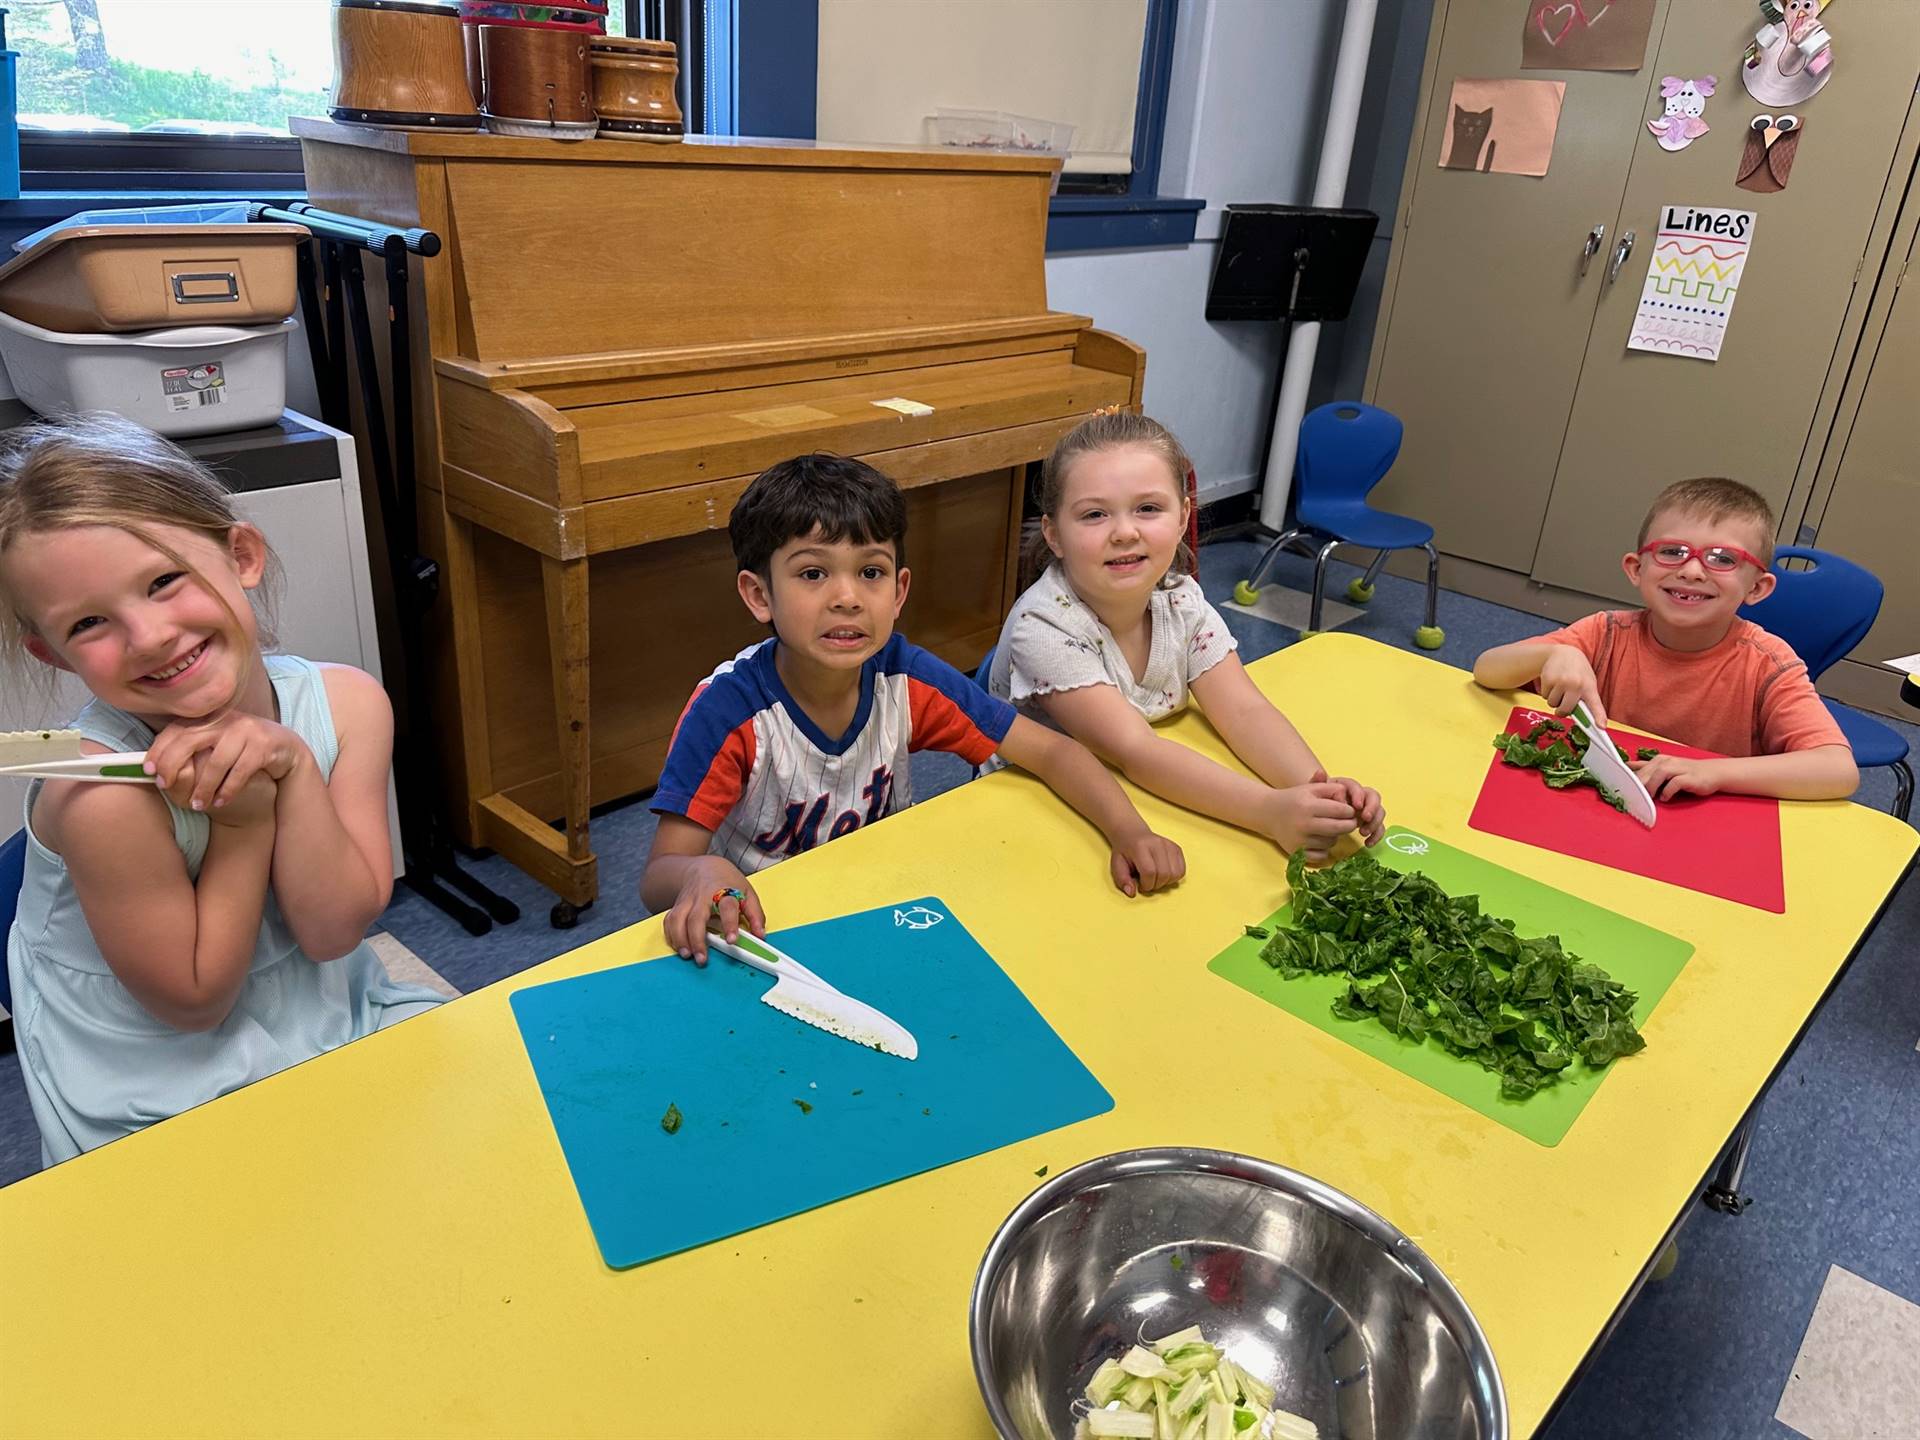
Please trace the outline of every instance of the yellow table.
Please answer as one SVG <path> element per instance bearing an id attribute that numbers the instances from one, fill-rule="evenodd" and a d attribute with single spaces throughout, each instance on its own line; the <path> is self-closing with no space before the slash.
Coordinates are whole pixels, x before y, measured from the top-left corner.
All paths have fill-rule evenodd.
<path id="1" fill-rule="evenodd" d="M 632 1271 L 601 1264 L 509 1012 L 508 990 L 660 953 L 653 920 L 0 1193 L 0 1430 L 17 1434 L 703 1434 L 721 1412 L 751 1433 L 990 1435 L 968 1362 L 966 1299 L 984 1245 L 1036 1176 L 1118 1149 L 1167 1144 L 1227 1147 L 1297 1167 L 1345 1190 L 1410 1233 L 1446 1270 L 1486 1328 L 1507 1387 L 1516 1435 L 1531 1433 L 1602 1335 L 1909 863 L 1917 836 L 1885 815 L 1840 803 L 1785 807 L 1787 913 L 1778 917 L 1468 830 L 1466 819 L 1510 698 L 1477 690 L 1463 672 L 1354 637 L 1326 635 L 1251 667 L 1333 768 L 1379 785 L 1392 816 L 1452 844 L 1690 940 L 1699 948 L 1647 1025 L 1648 1051 L 1620 1064 L 1558 1148 L 1542 1148 L 1207 973 L 1206 962 L 1238 929 L 1286 899 L 1280 855 L 1244 834 L 1143 798 L 1150 820 L 1185 845 L 1191 878 L 1172 894 L 1129 902 L 1110 889 L 1099 837 L 1020 774 L 975 783 L 769 871 L 760 888 L 779 927 L 931 893 L 942 896 L 1116 1097 L 1108 1115 Z M 818 1377 L 856 1358 L 868 1403 L 848 1415 Z M 1173 1015 L 1190 1016 L 1192 1045 L 1141 1044 Z M 1187 716 L 1170 733 L 1223 755 L 1203 721 Z M 1133 996 L 1140 1024 L 1117 1021 Z"/>

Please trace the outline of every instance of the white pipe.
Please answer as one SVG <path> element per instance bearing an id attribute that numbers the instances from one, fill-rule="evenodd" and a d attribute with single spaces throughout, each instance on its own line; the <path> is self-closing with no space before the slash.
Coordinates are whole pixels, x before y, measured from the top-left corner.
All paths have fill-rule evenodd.
<path id="1" fill-rule="evenodd" d="M 1336 208 L 1343 205 L 1373 34 L 1378 0 L 1347 0 L 1322 146 L 1311 203 L 1318 208 Z M 1276 532 L 1283 527 L 1295 459 L 1298 431 L 1305 409 L 1321 328 L 1318 322 L 1304 322 L 1291 326 L 1260 505 L 1260 523 Z"/>

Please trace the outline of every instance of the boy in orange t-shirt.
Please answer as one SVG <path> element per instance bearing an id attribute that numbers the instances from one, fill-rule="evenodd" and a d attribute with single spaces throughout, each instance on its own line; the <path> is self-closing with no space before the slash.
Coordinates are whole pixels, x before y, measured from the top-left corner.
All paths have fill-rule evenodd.
<path id="1" fill-rule="evenodd" d="M 1777 580 L 1769 570 L 1775 521 L 1764 497 L 1732 479 L 1702 478 L 1679 481 L 1659 494 L 1642 524 L 1636 550 L 1622 557 L 1624 570 L 1646 608 L 1602 612 L 1537 638 L 1489 649 L 1475 662 L 1474 679 L 1490 689 L 1533 687 L 1562 715 L 1583 699 L 1603 726 L 1608 716 L 1728 758 L 1692 759 L 1663 754 L 1633 765 L 1656 800 L 1726 791 L 1798 799 L 1838 799 L 1852 795 L 1859 781 L 1851 749 L 1789 645 L 1736 612 L 1770 594 Z"/>

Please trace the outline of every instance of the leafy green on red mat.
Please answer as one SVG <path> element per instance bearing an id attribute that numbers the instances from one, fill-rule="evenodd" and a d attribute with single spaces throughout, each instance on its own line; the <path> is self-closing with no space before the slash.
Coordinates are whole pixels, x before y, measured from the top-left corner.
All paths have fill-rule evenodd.
<path id="1" fill-rule="evenodd" d="M 679 1110 L 676 1103 L 670 1103 L 660 1122 L 662 1129 L 670 1135 L 676 1133 L 682 1124 L 682 1114 Z"/>
<path id="2" fill-rule="evenodd" d="M 1625 800 L 1599 783 L 1584 767 L 1584 756 L 1589 744 L 1588 737 L 1577 727 L 1555 717 L 1539 720 L 1524 736 L 1505 732 L 1495 736 L 1493 742 L 1507 764 L 1539 771 L 1545 784 L 1551 789 L 1565 789 L 1584 784 L 1592 785 L 1607 804 L 1624 814 Z M 1627 752 L 1616 745 L 1621 760 L 1628 760 Z"/>
<path id="3" fill-rule="evenodd" d="M 1637 747 L 1636 757 L 1640 762 L 1648 761 L 1656 757 L 1660 753 L 1657 748 L 1649 746 Z"/>
<path id="4" fill-rule="evenodd" d="M 1577 1058 L 1596 1068 L 1646 1047 L 1631 1015 L 1638 997 L 1599 968 L 1564 950 L 1557 937 L 1521 938 L 1507 921 L 1481 913 L 1477 896 L 1452 897 L 1424 873 L 1390 871 L 1364 851 L 1323 870 L 1309 870 L 1297 854 L 1288 863 L 1293 918 L 1262 949 L 1261 958 L 1288 979 L 1311 973 L 1346 976 L 1349 985 L 1331 1008 L 1343 1020 L 1375 1019 L 1393 1034 L 1416 1042 L 1427 1038 L 1501 1076 L 1503 1097 L 1519 1099 L 1553 1084 Z"/>

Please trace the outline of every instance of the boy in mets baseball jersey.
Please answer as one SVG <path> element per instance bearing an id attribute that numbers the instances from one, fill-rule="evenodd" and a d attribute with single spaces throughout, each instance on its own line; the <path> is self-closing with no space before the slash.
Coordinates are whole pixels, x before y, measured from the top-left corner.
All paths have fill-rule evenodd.
<path id="1" fill-rule="evenodd" d="M 893 631 L 911 582 L 905 554 L 906 507 L 895 483 L 861 461 L 810 454 L 779 463 L 757 477 L 735 505 L 729 524 L 742 601 L 774 634 L 724 663 L 699 685 L 679 721 L 652 805 L 660 823 L 640 886 L 644 904 L 665 914 L 666 940 L 682 956 L 704 963 L 709 926 L 733 939 L 741 927 L 764 934 L 766 918 L 748 875 L 879 820 L 911 803 L 910 752 L 944 750 L 977 765 L 994 755 L 1035 774 L 1101 831 L 1109 843 L 1112 882 L 1129 897 L 1171 884 L 1185 873 L 1179 846 L 1150 830 L 1110 773 L 1077 742 L 1021 716 L 952 667 Z"/>

